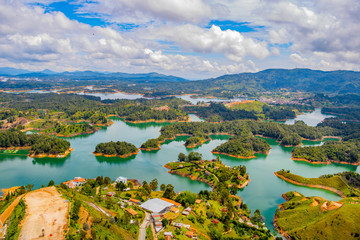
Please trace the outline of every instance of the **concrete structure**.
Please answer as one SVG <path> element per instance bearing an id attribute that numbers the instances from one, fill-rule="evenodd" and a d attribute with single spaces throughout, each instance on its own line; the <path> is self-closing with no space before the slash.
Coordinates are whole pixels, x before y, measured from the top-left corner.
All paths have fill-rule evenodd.
<path id="1" fill-rule="evenodd" d="M 115 183 L 122 182 L 125 184 L 127 184 L 127 179 L 128 178 L 124 177 L 119 176 L 115 181 Z"/>
<path id="2" fill-rule="evenodd" d="M 154 198 L 147 201 L 139 206 L 153 213 L 164 213 L 170 210 L 170 208 L 175 206 L 174 204 L 163 200 L 158 198 Z"/>

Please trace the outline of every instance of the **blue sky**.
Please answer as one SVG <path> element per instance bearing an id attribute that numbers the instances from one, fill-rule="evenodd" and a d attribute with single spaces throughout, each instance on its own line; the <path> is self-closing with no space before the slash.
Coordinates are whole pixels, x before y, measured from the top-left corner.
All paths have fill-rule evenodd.
<path id="1" fill-rule="evenodd" d="M 274 1 L 256 0 L 89 0 L 62 1 L 58 0 L 5 0 L 0 2 L 0 66 L 22 68 L 37 71 L 47 68 L 56 71 L 94 70 L 99 71 L 140 72 L 156 72 L 175 75 L 193 79 L 198 79 L 240 72 L 253 72 L 269 68 L 294 68 L 298 67 L 327 70 L 345 69 L 350 70 L 359 70 L 360 48 L 358 16 L 360 3 L 354 0 L 319 0 L 315 2 L 306 0 L 278 0 Z"/>

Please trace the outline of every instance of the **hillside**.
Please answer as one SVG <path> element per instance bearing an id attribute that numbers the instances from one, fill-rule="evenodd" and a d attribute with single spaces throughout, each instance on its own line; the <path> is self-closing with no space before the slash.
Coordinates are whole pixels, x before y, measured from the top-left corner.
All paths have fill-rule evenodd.
<path id="1" fill-rule="evenodd" d="M 274 225 L 286 239 L 358 239 L 360 232 L 360 226 L 358 222 L 360 218 L 360 207 L 359 198 L 349 198 L 343 199 L 338 202 L 329 201 L 323 198 L 317 197 L 308 197 L 296 192 L 288 192 L 282 196 L 288 201 L 279 206 L 281 211 L 277 211 L 274 222 Z"/>

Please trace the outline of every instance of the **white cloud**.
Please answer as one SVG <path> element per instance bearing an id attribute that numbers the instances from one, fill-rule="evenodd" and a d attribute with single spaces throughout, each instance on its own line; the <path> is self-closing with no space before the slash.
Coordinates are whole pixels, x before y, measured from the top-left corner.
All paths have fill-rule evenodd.
<path id="1" fill-rule="evenodd" d="M 180 45 L 185 50 L 189 50 L 201 53 L 220 53 L 225 55 L 228 59 L 239 62 L 243 60 L 247 56 L 253 56 L 259 59 L 264 59 L 271 53 L 268 51 L 266 42 L 263 42 L 248 38 L 236 31 L 230 30 L 221 31 L 220 27 L 214 25 L 209 29 L 205 29 L 194 25 L 186 24 L 188 25 L 174 26 L 167 26 L 150 29 L 148 33 L 153 32 L 153 36 L 156 38 L 166 39 Z"/>
<path id="2" fill-rule="evenodd" d="M 142 72 L 156 71 L 191 77 L 201 74 L 205 77 L 240 71 L 253 71 L 256 67 L 248 63 L 233 64 L 226 61 L 220 65 L 217 60 L 208 60 L 198 56 L 187 56 L 179 54 L 166 54 L 161 49 L 129 35 L 125 35 L 108 27 L 94 27 L 68 19 L 65 15 L 59 12 L 51 12 L 45 13 L 43 8 L 36 6 L 27 6 L 17 2 L 0 3 L 0 63 L 10 66 L 20 66 L 39 70 L 49 68 L 59 71 L 86 70 L 84 69 L 111 71 Z M 235 57 L 243 57 L 243 53 L 251 52 L 251 41 L 243 38 L 239 35 L 235 35 L 235 43 L 238 39 L 248 42 L 249 50 L 243 49 L 237 50 L 235 45 L 232 49 L 241 53 L 233 53 Z M 235 34 L 230 32 L 223 32 L 219 29 L 213 29 L 211 34 L 219 33 L 218 45 L 222 34 L 224 38 L 230 38 Z M 220 50 L 228 51 L 224 45 Z M 212 37 L 205 34 L 204 37 Z M 206 51 L 212 51 L 210 47 Z M 231 55 L 230 51 L 226 54 Z"/>
<path id="3" fill-rule="evenodd" d="M 111 1 L 105 0 L 99 0 L 92 2 L 85 2 L 83 7 L 78 11 L 82 13 L 96 13 L 97 15 L 101 15 L 111 21 L 125 23 L 145 23 L 154 20 L 164 20 L 183 23 L 186 22 L 194 23 L 207 22 L 211 17 L 225 15 L 228 11 L 222 4 L 209 4 L 201 0 L 155 0 L 157 1 L 149 0 L 115 0 Z"/>

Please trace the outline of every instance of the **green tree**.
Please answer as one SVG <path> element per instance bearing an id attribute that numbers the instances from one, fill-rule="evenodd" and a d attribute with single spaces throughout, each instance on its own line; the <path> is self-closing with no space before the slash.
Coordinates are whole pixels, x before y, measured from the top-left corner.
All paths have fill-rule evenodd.
<path id="1" fill-rule="evenodd" d="M 185 154 L 183 153 L 179 153 L 178 157 L 178 161 L 182 162 L 186 161 L 186 157 L 187 158 Z"/>
<path id="2" fill-rule="evenodd" d="M 52 180 L 50 180 L 47 186 L 50 187 L 50 186 L 54 186 L 55 184 L 56 183 Z"/>
<path id="3" fill-rule="evenodd" d="M 149 185 L 152 191 L 155 191 L 158 187 L 158 181 L 155 177 L 150 183 L 150 185 Z"/>

